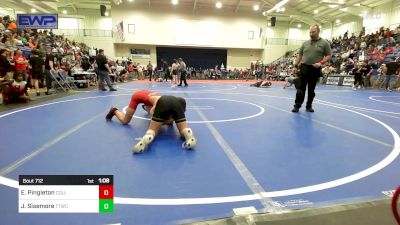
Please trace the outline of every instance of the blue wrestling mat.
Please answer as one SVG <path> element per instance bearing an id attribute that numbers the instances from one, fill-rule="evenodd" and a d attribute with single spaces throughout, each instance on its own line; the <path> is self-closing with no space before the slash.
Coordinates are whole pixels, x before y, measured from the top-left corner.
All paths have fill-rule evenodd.
<path id="1" fill-rule="evenodd" d="M 93 91 L 51 101 L 43 104 L 0 113 L 0 135 L 2 144 L 0 148 L 0 224 L 45 225 L 167 224 L 175 224 L 231 216 L 237 208 L 250 207 L 258 212 L 272 212 L 386 198 L 388 193 L 400 184 L 399 174 L 400 168 L 400 93 L 375 90 L 352 90 L 346 87 L 317 86 L 314 104 L 315 113 L 308 113 L 303 106 L 297 114 L 291 112 L 295 95 L 295 88 L 282 89 L 282 84 L 273 84 L 271 88 L 254 88 L 244 84 L 195 83 L 186 88 L 173 88 L 167 83 L 126 83 L 119 86 L 117 92 L 103 92 Z M 18 175 L 114 175 L 114 212 L 108 213 L 19 213 L 18 194 Z M 165 125 L 147 151 L 142 154 L 133 155 L 131 150 L 138 138 L 142 137 L 149 125 L 149 115 L 139 106 L 130 125 L 121 125 L 115 118 L 109 123 L 104 118 L 110 107 L 115 106 L 122 109 L 128 105 L 132 92 L 142 89 L 148 89 L 164 95 L 174 95 L 186 98 L 187 104 L 186 117 L 198 141 L 196 149 L 190 152 L 181 148 L 182 141 L 175 126 Z"/>

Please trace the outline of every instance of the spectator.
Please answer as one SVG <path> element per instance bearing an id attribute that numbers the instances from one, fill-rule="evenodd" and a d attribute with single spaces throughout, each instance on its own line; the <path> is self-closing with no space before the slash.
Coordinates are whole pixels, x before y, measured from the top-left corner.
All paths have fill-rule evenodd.
<path id="1" fill-rule="evenodd" d="M 29 60 L 29 65 L 31 74 L 31 78 L 32 86 L 35 88 L 37 97 L 38 96 L 40 96 L 39 85 L 39 81 L 43 80 L 43 72 L 45 68 L 44 67 L 45 64 L 43 59 L 39 55 L 39 51 L 35 49 L 33 50 L 32 51 Z"/>
<path id="2" fill-rule="evenodd" d="M 14 19 L 11 19 L 9 24 L 7 28 L 7 29 L 12 31 L 13 32 L 17 32 L 17 26 Z"/>
<path id="3" fill-rule="evenodd" d="M 354 76 L 354 81 L 353 88 L 355 91 L 357 87 L 360 88 L 361 88 L 362 84 L 362 73 L 360 64 L 355 64 L 355 66 L 354 67 L 350 73 L 350 74 Z"/>
<path id="4" fill-rule="evenodd" d="M 80 63 L 78 62 L 71 68 L 71 72 L 72 74 L 75 73 L 79 73 L 84 71 L 84 69 L 82 68 Z"/>
<path id="5" fill-rule="evenodd" d="M 10 52 L 11 58 L 15 57 L 14 56 L 14 51 L 17 50 L 16 42 L 15 41 L 14 37 L 11 32 L 10 32 L 7 30 L 4 37 L 5 39 L 6 40 L 2 43 L 4 43 L 6 49 L 7 48 Z"/>
<path id="6" fill-rule="evenodd" d="M 5 27 L 3 23 L 3 18 L 0 17 L 0 32 L 3 32 L 5 29 Z"/>
<path id="7" fill-rule="evenodd" d="M 141 67 L 140 63 L 137 63 L 136 68 L 136 70 L 138 74 L 138 80 L 142 80 L 144 79 L 143 70 L 142 65 Z"/>
<path id="8" fill-rule="evenodd" d="M 152 81 L 153 69 L 153 64 L 152 66 L 151 61 L 149 61 L 147 67 L 147 73 L 149 76 L 149 81 Z"/>
<path id="9" fill-rule="evenodd" d="M 104 54 L 104 50 L 100 49 L 99 52 L 99 53 L 96 58 L 96 62 L 98 67 L 96 71 L 96 72 L 99 77 L 99 89 L 103 91 L 107 91 L 106 90 L 104 87 L 104 80 L 108 86 L 110 91 L 116 91 L 116 89 L 112 87 L 109 74 L 112 74 L 111 70 L 108 64 L 106 56 Z"/>
<path id="10" fill-rule="evenodd" d="M 366 62 L 364 62 L 362 66 L 361 71 L 363 75 L 364 79 L 364 88 L 372 87 L 371 86 L 371 76 L 372 76 L 374 71 L 373 70 L 372 65 L 371 65 Z"/>
<path id="11" fill-rule="evenodd" d="M 26 75 L 26 69 L 28 65 L 28 60 L 22 55 L 22 51 L 21 50 L 17 50 L 13 60 L 14 62 L 15 67 L 15 71 L 21 71 L 24 75 L 24 80 L 28 79 L 27 78 Z"/>
<path id="12" fill-rule="evenodd" d="M 51 73 L 57 73 L 57 69 L 58 69 L 60 64 L 59 61 L 58 56 L 58 52 L 55 48 L 51 50 L 51 53 L 46 56 L 45 65 L 46 84 L 46 90 L 45 94 L 48 95 L 52 94 L 51 93 L 50 91 L 52 87 L 52 84 L 53 78 Z"/>
<path id="13" fill-rule="evenodd" d="M 15 63 L 10 62 L 9 57 L 8 59 L 9 53 L 7 49 L 1 49 L 0 52 L 0 77 L 4 77 L 5 80 L 11 80 L 13 76 L 14 64 Z"/>
<path id="14" fill-rule="evenodd" d="M 393 57 L 391 61 L 385 66 L 387 67 L 385 81 L 385 89 L 391 92 L 392 90 L 390 86 L 390 82 L 393 77 L 397 74 L 399 74 L 400 68 L 400 66 L 398 62 L 397 63 L 395 57 Z"/>
<path id="15" fill-rule="evenodd" d="M 21 71 L 17 71 L 14 75 L 14 80 L 7 81 L 4 85 L 2 92 L 3 102 L 4 105 L 12 103 L 21 102 L 25 103 L 26 102 L 30 101 L 30 99 L 27 92 L 27 83 L 28 82 L 24 81 L 24 76 L 22 72 Z"/>

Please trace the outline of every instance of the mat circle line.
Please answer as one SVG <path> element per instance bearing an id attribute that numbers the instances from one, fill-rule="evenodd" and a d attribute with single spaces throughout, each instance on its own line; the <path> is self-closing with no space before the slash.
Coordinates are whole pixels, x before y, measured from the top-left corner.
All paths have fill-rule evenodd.
<path id="1" fill-rule="evenodd" d="M 192 99 L 190 100 L 197 99 L 203 99 L 210 100 L 225 101 L 238 102 L 247 104 L 258 107 L 260 110 L 259 112 L 253 115 L 248 116 L 244 117 L 235 118 L 231 119 L 219 120 L 209 120 L 205 121 L 201 120 L 202 121 L 196 121 L 188 120 L 187 123 L 192 124 L 211 123 L 215 123 L 230 122 L 235 121 L 244 120 L 256 117 L 262 115 L 265 111 L 265 109 L 263 107 L 256 104 L 243 101 L 227 99 L 207 98 L 184 98 L 187 99 Z M 134 115 L 133 117 L 139 119 L 146 120 L 150 120 L 150 118 L 147 118 L 139 116 Z M 123 108 L 123 112 L 126 113 L 126 110 L 128 106 L 126 106 Z"/>
<path id="2" fill-rule="evenodd" d="M 387 101 L 376 99 L 377 98 L 399 98 L 400 100 L 400 96 L 370 96 L 369 99 L 374 101 L 386 103 L 396 105 L 400 105 L 400 103 L 399 102 L 395 102 Z"/>

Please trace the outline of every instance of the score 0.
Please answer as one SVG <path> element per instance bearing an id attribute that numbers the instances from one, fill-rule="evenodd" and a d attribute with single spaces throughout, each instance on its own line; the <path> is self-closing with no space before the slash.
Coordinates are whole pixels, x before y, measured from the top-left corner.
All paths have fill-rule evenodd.
<path id="1" fill-rule="evenodd" d="M 114 204 L 113 199 L 114 195 L 113 190 L 113 185 L 100 185 L 99 188 L 99 212 L 102 213 L 113 212 L 114 210 Z M 99 181 L 100 183 L 100 178 Z"/>

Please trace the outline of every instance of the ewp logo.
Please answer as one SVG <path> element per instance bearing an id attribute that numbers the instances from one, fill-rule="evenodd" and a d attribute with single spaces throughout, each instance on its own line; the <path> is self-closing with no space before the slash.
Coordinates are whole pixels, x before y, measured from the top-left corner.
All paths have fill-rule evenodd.
<path id="1" fill-rule="evenodd" d="M 56 14 L 44 14 L 42 15 L 38 14 L 18 14 L 17 19 L 18 17 L 18 28 L 22 28 L 43 29 L 57 29 L 58 27 L 58 15 Z"/>

